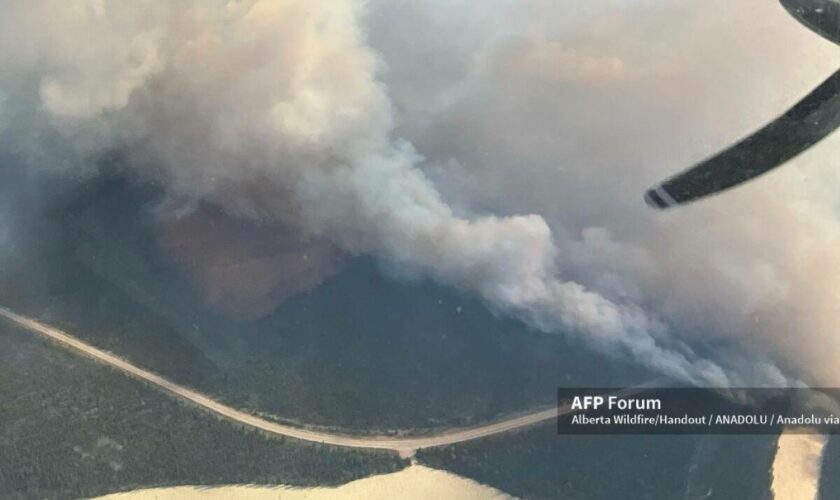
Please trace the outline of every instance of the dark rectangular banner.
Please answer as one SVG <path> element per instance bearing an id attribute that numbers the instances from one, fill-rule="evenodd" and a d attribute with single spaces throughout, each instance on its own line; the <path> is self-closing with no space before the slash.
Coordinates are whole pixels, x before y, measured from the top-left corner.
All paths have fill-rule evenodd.
<path id="1" fill-rule="evenodd" d="M 560 434 L 612 435 L 617 434 L 776 434 L 781 432 L 827 434 L 840 434 L 840 388 L 787 388 L 783 389 L 747 388 L 714 389 L 706 388 L 665 388 L 637 387 L 624 389 L 608 388 L 562 388 L 558 390 L 558 414 L 557 427 Z"/>

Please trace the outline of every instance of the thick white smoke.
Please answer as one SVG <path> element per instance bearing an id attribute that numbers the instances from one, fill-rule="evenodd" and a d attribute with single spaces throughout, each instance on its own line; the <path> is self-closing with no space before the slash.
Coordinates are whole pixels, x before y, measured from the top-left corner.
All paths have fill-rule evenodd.
<path id="1" fill-rule="evenodd" d="M 565 2 L 498 3 L 478 12 L 448 10 L 448 20 L 427 13 L 435 41 L 415 44 L 398 35 L 408 28 L 393 11 L 378 18 L 372 31 L 375 46 L 382 48 L 393 70 L 384 77 L 398 108 L 405 109 L 398 129 L 441 167 L 431 174 L 448 198 L 503 213 L 540 212 L 554 230 L 560 273 L 616 301 L 630 301 L 660 316 L 677 336 L 711 343 L 733 337 L 750 344 L 757 357 L 768 353 L 799 372 L 831 385 L 839 380 L 835 326 L 840 315 L 837 299 L 838 270 L 837 167 L 838 133 L 784 168 L 724 196 L 666 214 L 653 213 L 638 201 L 638 194 L 657 181 L 697 161 L 769 121 L 838 68 L 838 49 L 799 25 L 776 2 L 668 1 L 623 2 L 587 2 L 588 12 L 577 12 Z M 447 68 L 461 68 L 447 79 L 420 79 L 404 52 Z M 464 30 L 469 48 L 448 51 Z M 561 22 L 571 9 L 576 26 Z M 450 19 L 476 19 L 465 28 Z M 505 26 L 501 37 L 490 27 Z"/>
<path id="2" fill-rule="evenodd" d="M 778 255 L 755 259 L 753 240 L 738 233 L 755 231 L 755 219 L 708 212 L 674 221 L 627 209 L 622 200 L 629 193 L 636 204 L 643 185 L 625 180 L 649 173 L 636 162 L 604 164 L 591 170 L 569 163 L 558 178 L 547 165 L 580 146 L 581 91 L 635 79 L 646 85 L 678 82 L 665 50 L 660 65 L 635 76 L 633 62 L 602 50 L 580 51 L 574 39 L 550 38 L 538 21 L 556 8 L 545 2 L 489 2 L 474 12 L 437 2 L 412 8 L 429 15 L 427 26 L 460 26 L 456 16 L 487 22 L 460 33 L 467 40 L 459 46 L 454 33 L 429 33 L 408 50 L 413 33 L 408 18 L 391 4 L 367 6 L 359 0 L 9 0 L 0 23 L 0 85 L 11 98 L 30 106 L 33 117 L 22 122 L 31 130 L 58 129 L 80 160 L 115 147 L 127 152 L 134 165 L 166 180 L 178 195 L 211 199 L 238 215 L 292 221 L 328 237 L 349 252 L 375 255 L 401 268 L 481 295 L 500 311 L 517 315 L 543 331 L 576 333 L 607 354 L 626 356 L 682 380 L 715 385 L 784 379 L 773 366 L 759 361 L 727 360 L 723 367 L 694 353 L 680 338 L 679 320 L 690 324 L 698 309 L 726 300 L 720 318 L 705 327 L 755 332 L 742 318 L 789 301 L 799 254 L 795 249 L 773 250 Z M 683 226 L 691 224 L 735 238 L 735 246 L 726 244 L 697 261 L 697 242 Z M 743 210 L 771 209 L 776 223 L 794 217 L 790 208 L 743 196 L 732 201 Z M 472 215 L 479 206 L 549 213 L 553 233 L 543 216 Z M 693 280 L 687 304 L 675 301 L 667 280 Z M 666 107 L 678 104 L 691 114 L 691 102 L 680 102 L 691 89 L 660 91 Z M 824 224 L 813 217 L 796 229 L 804 243 Z M 571 17 L 598 18 L 609 2 L 596 2 Z M 442 54 L 439 74 L 412 51 Z M 715 279 L 739 286 L 726 298 L 716 296 Z M 607 130 L 610 116 L 582 124 L 583 136 L 598 127 Z M 626 151 L 633 136 L 596 147 Z M 446 180 L 448 204 L 431 178 Z M 629 106 L 644 100 L 644 95 L 627 94 Z M 402 27 L 397 41 L 383 26 Z M 546 125 L 545 135 L 533 131 L 532 121 Z M 602 34 L 616 28 L 608 20 L 598 27 Z M 661 154 L 684 160 L 668 145 Z M 649 118 L 667 117 L 669 109 L 658 109 Z M 393 69 L 388 74 L 373 42 Z M 566 92 L 562 109 L 551 100 Z M 506 26 L 493 35 L 488 27 Z M 520 5 L 518 17 L 507 14 Z M 753 286 L 769 290 L 756 295 Z"/>

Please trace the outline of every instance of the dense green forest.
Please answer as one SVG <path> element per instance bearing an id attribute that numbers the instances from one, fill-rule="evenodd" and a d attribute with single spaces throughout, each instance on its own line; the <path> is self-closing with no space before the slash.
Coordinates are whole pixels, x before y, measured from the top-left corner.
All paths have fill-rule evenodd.
<path id="1" fill-rule="evenodd" d="M 445 469 L 520 497 L 531 499 L 550 499 L 561 498 L 565 500 L 660 499 L 664 498 L 769 500 L 770 469 L 775 450 L 775 436 L 560 436 L 553 425 L 545 425 L 527 431 L 444 448 L 421 451 L 418 455 L 420 462 L 431 467 Z"/>
<path id="2" fill-rule="evenodd" d="M 77 498 L 158 485 L 285 484 L 298 486 L 335 485 L 370 475 L 398 470 L 405 465 L 395 455 L 385 452 L 354 451 L 268 437 L 239 427 L 175 400 L 137 381 L 27 334 L 0 323 L 0 393 L 3 403 L 0 407 L 0 499 Z"/>
<path id="3" fill-rule="evenodd" d="M 830 436 L 823 453 L 822 470 L 820 478 L 820 498 L 823 500 L 830 500 L 840 498 L 840 439 L 836 436 Z"/>
<path id="4" fill-rule="evenodd" d="M 234 406 L 283 421 L 350 432 L 373 433 L 467 425 L 540 406 L 553 405 L 557 386 L 630 384 L 648 377 L 642 370 L 602 357 L 566 336 L 537 334 L 518 322 L 497 316 L 478 300 L 427 282 L 408 282 L 391 279 L 373 261 L 353 259 L 343 272 L 312 292 L 287 300 L 272 315 L 255 322 L 228 317 L 206 307 L 181 273 L 156 246 L 153 227 L 154 187 L 138 186 L 122 179 L 106 179 L 65 197 L 52 212 L 45 215 L 34 239 L 40 243 L 29 266 L 19 263 L 0 287 L 0 302 L 65 329 L 72 334 L 185 385 L 192 386 Z"/>

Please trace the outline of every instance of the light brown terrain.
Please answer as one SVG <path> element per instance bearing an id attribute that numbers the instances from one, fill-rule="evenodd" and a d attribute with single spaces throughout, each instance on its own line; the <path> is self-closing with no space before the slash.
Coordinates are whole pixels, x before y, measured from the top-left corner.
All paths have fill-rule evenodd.
<path id="1" fill-rule="evenodd" d="M 183 269 L 209 305 L 220 311 L 249 319 L 255 319 L 266 315 L 287 299 L 315 288 L 337 272 L 343 260 L 342 253 L 326 240 L 308 234 L 292 225 L 281 222 L 262 223 L 249 219 L 234 217 L 213 206 L 205 205 L 189 213 L 165 217 L 160 220 L 158 235 L 160 243 L 167 254 Z"/>

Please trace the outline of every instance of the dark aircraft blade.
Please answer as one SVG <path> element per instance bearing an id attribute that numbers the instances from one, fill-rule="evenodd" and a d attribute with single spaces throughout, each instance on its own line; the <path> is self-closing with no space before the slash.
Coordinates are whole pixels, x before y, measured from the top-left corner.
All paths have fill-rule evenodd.
<path id="1" fill-rule="evenodd" d="M 788 12 L 805 26 L 811 30 L 836 44 L 840 44 L 840 1 L 836 0 L 781 0 L 781 3 Z"/>
<path id="2" fill-rule="evenodd" d="M 791 159 L 823 139 L 840 125 L 840 71 L 837 71 L 818 87 L 775 121 L 734 145 L 688 170 L 669 179 L 646 193 L 645 199 L 648 204 L 656 208 L 663 209 L 680 204 L 684 204 L 725 190 L 761 175 Z"/>

